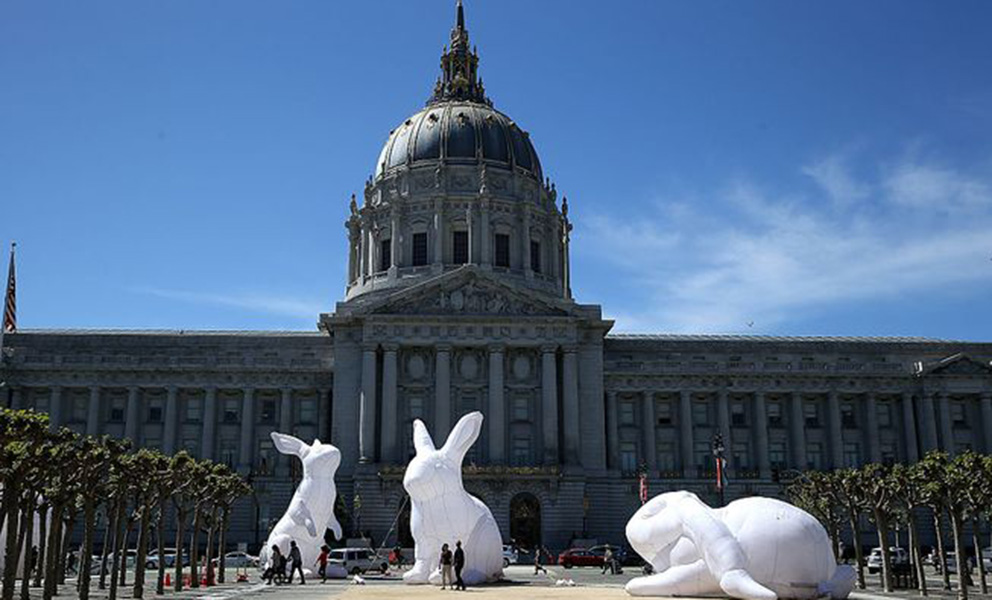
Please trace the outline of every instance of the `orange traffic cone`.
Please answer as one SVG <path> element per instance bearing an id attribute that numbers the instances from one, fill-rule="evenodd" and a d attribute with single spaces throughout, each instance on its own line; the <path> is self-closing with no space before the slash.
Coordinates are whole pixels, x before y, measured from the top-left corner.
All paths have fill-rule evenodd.
<path id="1" fill-rule="evenodd" d="M 171 579 L 171 573 L 167 572 L 165 575 L 165 578 L 164 587 L 170 587 L 172 586 Z"/>

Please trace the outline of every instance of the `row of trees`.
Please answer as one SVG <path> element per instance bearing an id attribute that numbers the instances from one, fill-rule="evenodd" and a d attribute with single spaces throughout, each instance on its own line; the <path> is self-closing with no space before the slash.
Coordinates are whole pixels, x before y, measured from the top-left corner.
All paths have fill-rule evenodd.
<path id="1" fill-rule="evenodd" d="M 892 531 L 904 526 L 909 535 L 910 560 L 921 595 L 928 595 L 920 546 L 920 518 L 930 518 L 936 534 L 937 552 L 945 589 L 951 589 L 945 546 L 946 523 L 950 523 L 950 532 L 955 554 L 959 599 L 967 600 L 970 575 L 965 539 L 966 526 L 970 524 L 971 542 L 975 550 L 982 594 L 989 593 L 979 532 L 982 524 L 992 522 L 992 457 L 968 451 L 951 458 L 946 453 L 930 452 L 920 461 L 911 465 L 891 465 L 869 464 L 857 469 L 836 470 L 832 472 L 810 471 L 801 474 L 785 489 L 791 500 L 818 518 L 829 532 L 838 557 L 842 530 L 848 529 L 853 543 L 860 587 L 865 586 L 864 563 L 862 552 L 862 521 L 865 517 L 874 525 L 882 557 L 881 579 L 885 591 L 893 591 L 893 565 L 890 551 Z"/>
<path id="2" fill-rule="evenodd" d="M 250 486 L 227 466 L 191 457 L 185 450 L 170 457 L 151 449 L 132 450 L 130 441 L 82 436 L 67 429 L 50 430 L 47 414 L 0 409 L 0 527 L 6 524 L 5 555 L 0 600 L 14 600 L 19 559 L 36 567 L 22 569 L 20 599 L 29 600 L 29 587 L 42 587 L 44 600 L 59 594 L 58 585 L 65 583 L 74 529 L 82 526 L 82 543 L 79 549 L 77 588 L 80 600 L 88 600 L 92 570 L 99 572 L 99 589 L 109 588 L 109 600 L 116 600 L 118 588 L 125 586 L 129 542 L 137 535 L 132 598 L 142 598 L 145 586 L 147 554 L 153 532 L 158 547 L 157 594 L 164 592 L 166 524 L 171 512 L 176 530 L 172 546 L 177 549 L 173 587 L 179 592 L 183 587 L 183 548 L 189 546 L 190 586 L 199 587 L 199 549 L 205 532 L 207 577 L 214 581 L 212 557 L 220 556 L 216 581 L 225 581 L 224 549 L 232 506 L 237 499 L 251 493 Z M 93 557 L 96 536 L 103 534 L 102 555 Z M 31 550 L 36 520 L 39 526 L 37 551 Z M 98 515 L 104 515 L 102 532 L 98 526 Z M 99 560 L 99 569 L 94 569 L 94 560 Z"/>

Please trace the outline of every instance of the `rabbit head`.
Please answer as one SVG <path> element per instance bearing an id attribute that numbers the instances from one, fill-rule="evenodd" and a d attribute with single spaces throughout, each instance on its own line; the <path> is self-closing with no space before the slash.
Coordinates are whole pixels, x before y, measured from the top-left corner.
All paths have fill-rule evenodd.
<path id="1" fill-rule="evenodd" d="M 670 560 L 670 553 L 683 534 L 683 515 L 677 506 L 691 494 L 679 491 L 657 495 L 637 510 L 626 526 L 626 536 L 633 549 L 656 568 L 666 569 Z"/>
<path id="2" fill-rule="evenodd" d="M 482 412 L 472 412 L 462 417 L 454 427 L 442 448 L 437 449 L 425 425 L 418 419 L 413 422 L 413 440 L 416 454 L 407 467 L 403 482 L 404 487 L 413 500 L 428 500 L 450 493 L 462 492 L 462 462 L 468 450 L 480 435 L 483 419 Z"/>
<path id="3" fill-rule="evenodd" d="M 272 432 L 271 437 L 277 450 L 281 453 L 293 456 L 297 456 L 302 460 L 304 478 L 333 478 L 341 461 L 341 453 L 334 445 L 321 443 L 319 439 L 315 439 L 313 444 L 308 445 L 294 436 Z"/>

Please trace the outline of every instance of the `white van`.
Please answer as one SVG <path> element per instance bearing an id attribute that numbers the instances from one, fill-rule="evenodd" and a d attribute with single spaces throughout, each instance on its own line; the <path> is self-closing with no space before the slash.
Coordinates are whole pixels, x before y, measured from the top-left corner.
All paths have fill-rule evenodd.
<path id="1" fill-rule="evenodd" d="M 378 556 L 372 548 L 342 548 L 330 550 L 328 561 L 330 565 L 339 565 L 351 574 L 357 574 L 369 571 L 378 571 L 385 573 L 388 569 L 387 555 L 383 554 Z"/>
<path id="2" fill-rule="evenodd" d="M 895 567 L 909 564 L 909 555 L 906 549 L 899 547 L 889 547 L 890 564 Z M 882 551 L 881 547 L 876 547 L 872 549 L 867 561 L 868 572 L 872 574 L 882 571 Z"/>

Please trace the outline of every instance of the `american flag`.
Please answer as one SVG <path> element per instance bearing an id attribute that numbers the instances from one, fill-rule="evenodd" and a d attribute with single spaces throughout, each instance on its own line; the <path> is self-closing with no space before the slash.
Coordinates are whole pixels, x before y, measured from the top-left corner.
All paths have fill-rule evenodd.
<path id="1" fill-rule="evenodd" d="M 642 472 L 639 477 L 639 495 L 642 505 L 646 503 L 648 498 L 648 485 L 647 474 Z"/>
<path id="2" fill-rule="evenodd" d="M 3 333 L 12 333 L 16 331 L 16 283 L 14 253 L 16 247 L 16 243 L 12 243 L 11 248 L 7 283 L 5 295 L 5 300 L 3 318 Z"/>

